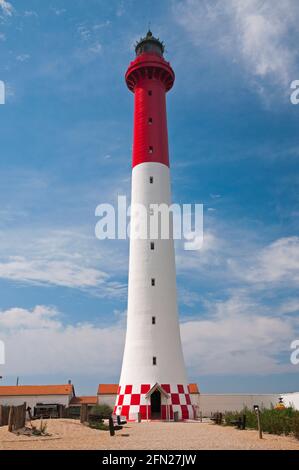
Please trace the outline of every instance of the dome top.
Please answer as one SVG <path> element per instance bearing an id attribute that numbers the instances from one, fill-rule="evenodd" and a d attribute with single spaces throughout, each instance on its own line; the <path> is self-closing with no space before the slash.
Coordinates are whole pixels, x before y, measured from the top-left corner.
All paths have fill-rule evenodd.
<path id="1" fill-rule="evenodd" d="M 165 49 L 164 43 L 158 38 L 154 37 L 151 31 L 149 29 L 145 37 L 140 39 L 137 43 L 135 48 L 136 54 L 137 56 L 143 53 L 155 53 L 159 55 L 163 56 Z"/>

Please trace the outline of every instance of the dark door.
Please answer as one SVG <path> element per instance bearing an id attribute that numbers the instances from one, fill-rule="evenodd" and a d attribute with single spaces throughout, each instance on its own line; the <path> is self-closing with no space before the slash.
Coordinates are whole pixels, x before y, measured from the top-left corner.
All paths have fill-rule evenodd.
<path id="1" fill-rule="evenodd" d="M 151 419 L 161 419 L 161 393 L 157 390 L 151 394 Z"/>

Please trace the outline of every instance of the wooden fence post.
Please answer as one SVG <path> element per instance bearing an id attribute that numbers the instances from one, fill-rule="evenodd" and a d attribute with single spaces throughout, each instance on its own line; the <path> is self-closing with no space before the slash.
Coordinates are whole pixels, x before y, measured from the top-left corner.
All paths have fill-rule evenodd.
<path id="1" fill-rule="evenodd" d="M 262 431 L 261 420 L 260 415 L 260 411 L 258 408 L 257 413 L 257 421 L 258 425 L 259 439 L 262 439 L 263 437 Z"/>
<path id="2" fill-rule="evenodd" d="M 22 412 L 22 418 L 21 422 L 22 426 L 20 427 L 24 428 L 26 424 L 26 402 L 24 402 Z"/>
<path id="3" fill-rule="evenodd" d="M 13 431 L 14 419 L 14 407 L 12 406 L 11 405 L 9 410 L 8 425 L 8 431 L 11 432 Z"/>
<path id="4" fill-rule="evenodd" d="M 80 422 L 83 423 L 87 422 L 88 420 L 88 406 L 87 404 L 83 404 L 81 405 L 80 416 Z"/>

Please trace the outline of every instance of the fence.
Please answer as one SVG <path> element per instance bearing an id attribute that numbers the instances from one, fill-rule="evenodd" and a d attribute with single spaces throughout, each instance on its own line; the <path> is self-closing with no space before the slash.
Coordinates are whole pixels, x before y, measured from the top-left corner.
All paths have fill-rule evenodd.
<path id="1" fill-rule="evenodd" d="M 80 422 L 83 423 L 87 422 L 88 420 L 89 411 L 88 406 L 87 404 L 82 404 L 80 412 Z"/>
<path id="2" fill-rule="evenodd" d="M 25 427 L 26 417 L 26 402 L 22 405 L 18 406 L 0 406 L 0 426 L 4 426 L 8 425 L 9 433 L 22 428 Z"/>
<path id="3" fill-rule="evenodd" d="M 7 426 L 8 424 L 9 412 L 10 408 L 11 407 L 7 406 L 0 405 L 0 427 L 3 426 Z"/>

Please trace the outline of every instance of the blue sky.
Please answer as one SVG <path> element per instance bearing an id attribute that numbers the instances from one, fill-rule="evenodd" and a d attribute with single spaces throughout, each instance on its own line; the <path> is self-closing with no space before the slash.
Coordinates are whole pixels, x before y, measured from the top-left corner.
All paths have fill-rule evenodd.
<path id="1" fill-rule="evenodd" d="M 118 194 L 130 194 L 133 97 L 124 84 L 125 69 L 134 56 L 133 44 L 147 29 L 149 21 L 154 33 L 166 42 L 167 55 L 176 73 L 176 84 L 168 96 L 168 119 L 174 202 L 204 203 L 204 246 L 197 252 L 185 252 L 178 243 L 176 251 L 182 339 L 190 381 L 198 382 L 203 392 L 281 392 L 299 390 L 298 366 L 290 364 L 291 342 L 299 337 L 299 309 L 298 164 L 299 154 L 298 129 L 299 107 L 290 104 L 290 82 L 299 78 L 298 35 L 299 6 L 295 0 L 160 1 L 42 0 L 0 0 L 0 79 L 6 83 L 7 103 L 0 107 L 1 138 L 0 181 L 0 337 L 6 344 L 7 360 L 0 370 L 3 384 L 14 384 L 18 375 L 21 383 L 55 383 L 73 379 L 78 393 L 95 393 L 98 382 L 118 382 L 120 370 L 125 327 L 128 251 L 128 241 L 98 241 L 94 236 L 96 206 L 103 202 L 115 202 Z"/>

